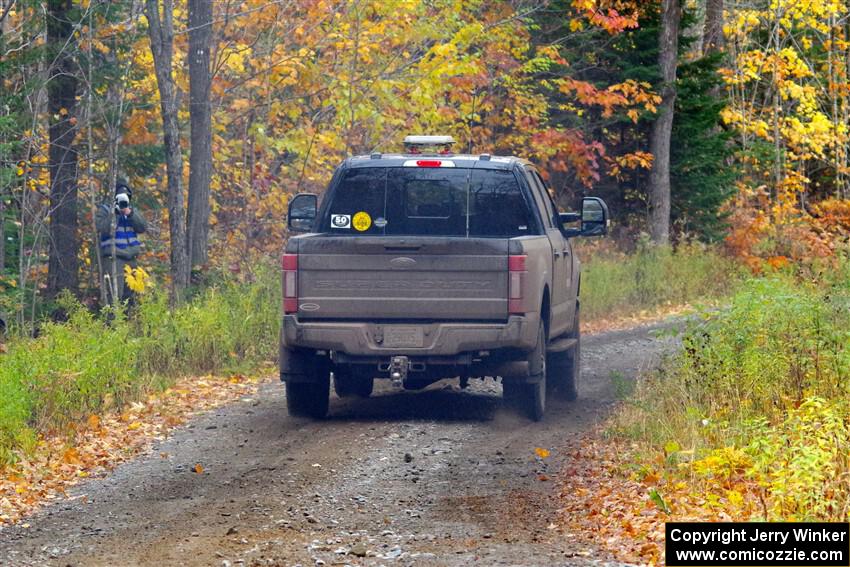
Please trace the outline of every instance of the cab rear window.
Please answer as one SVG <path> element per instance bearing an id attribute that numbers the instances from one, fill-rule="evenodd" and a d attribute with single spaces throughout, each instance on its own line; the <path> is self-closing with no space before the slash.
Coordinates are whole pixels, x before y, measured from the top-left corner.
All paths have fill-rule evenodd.
<path id="1" fill-rule="evenodd" d="M 513 172 L 501 170 L 449 168 L 399 168 L 360 168 L 347 170 L 335 189 L 320 228 L 322 232 L 338 235 L 387 235 L 496 237 L 509 238 L 536 233 L 529 210 Z"/>

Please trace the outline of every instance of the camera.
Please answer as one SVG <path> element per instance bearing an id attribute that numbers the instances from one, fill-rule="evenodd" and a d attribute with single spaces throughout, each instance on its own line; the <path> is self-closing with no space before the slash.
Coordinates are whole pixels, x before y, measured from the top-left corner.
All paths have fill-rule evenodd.
<path id="1" fill-rule="evenodd" d="M 129 197 L 125 194 L 121 194 L 115 197 L 115 205 L 116 211 L 120 211 L 129 207 L 130 203 Z"/>

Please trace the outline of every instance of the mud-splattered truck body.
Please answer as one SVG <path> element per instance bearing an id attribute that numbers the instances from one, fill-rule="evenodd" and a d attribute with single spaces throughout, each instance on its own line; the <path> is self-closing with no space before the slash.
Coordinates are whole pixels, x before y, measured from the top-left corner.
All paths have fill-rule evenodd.
<path id="1" fill-rule="evenodd" d="M 581 213 L 559 213 L 542 179 L 531 163 L 515 157 L 413 153 L 350 157 L 337 170 L 319 207 L 316 195 L 302 194 L 292 199 L 288 220 L 291 231 L 308 231 L 289 239 L 283 258 L 283 314 L 280 355 L 281 379 L 286 383 L 289 412 L 293 414 L 322 418 L 327 412 L 331 376 L 338 396 L 370 396 L 375 378 L 387 378 L 408 389 L 421 389 L 438 380 L 456 377 L 464 387 L 470 378 L 501 377 L 505 395 L 519 400 L 534 420 L 543 416 L 547 388 L 574 400 L 578 386 L 580 264 L 570 243 L 574 236 L 605 234 L 608 212 L 601 199 L 585 198 Z"/>

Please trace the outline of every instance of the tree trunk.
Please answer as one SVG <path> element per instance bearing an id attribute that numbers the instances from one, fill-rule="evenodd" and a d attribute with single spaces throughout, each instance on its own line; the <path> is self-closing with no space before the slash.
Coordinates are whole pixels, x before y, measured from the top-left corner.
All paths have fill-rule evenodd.
<path id="1" fill-rule="evenodd" d="M 658 115 L 653 125 L 650 138 L 650 148 L 654 158 L 650 177 L 649 198 L 649 226 L 651 238 L 654 244 L 663 245 L 669 244 L 671 199 L 670 170 L 671 136 L 674 117 L 676 94 L 676 79 L 678 56 L 678 40 L 681 9 L 679 0 L 662 0 L 661 27 L 659 33 L 659 65 L 662 83 L 661 93 L 662 101 L 658 109 Z"/>
<path id="2" fill-rule="evenodd" d="M 724 8 L 724 0 L 706 0 L 706 13 L 703 40 L 703 55 L 707 55 L 718 52 L 723 50 L 724 46 L 723 24 L 724 20 L 723 12 Z"/>
<path id="3" fill-rule="evenodd" d="M 211 126 L 211 113 L 210 100 L 211 78 L 210 58 L 212 38 L 212 0 L 189 0 L 189 50 L 188 54 L 190 103 L 190 142 L 191 148 L 189 173 L 187 249 L 192 266 L 205 265 L 208 259 L 208 242 L 210 207 L 210 184 L 212 171 Z"/>
<path id="4" fill-rule="evenodd" d="M 162 16 L 160 16 L 159 0 L 145 0 L 145 11 L 149 24 L 149 32 L 156 77 L 161 101 L 166 162 L 171 256 L 172 300 L 178 301 L 189 281 L 190 268 L 187 253 L 182 171 L 182 157 L 179 138 L 178 111 L 175 88 L 172 72 L 174 30 L 173 25 L 173 0 L 162 0 Z"/>
<path id="5" fill-rule="evenodd" d="M 47 84 L 49 119 L 49 167 L 51 187 L 50 192 L 50 233 L 47 294 L 51 298 L 60 291 L 66 289 L 77 292 L 79 283 L 78 262 L 79 242 L 77 232 L 77 178 L 78 158 L 74 143 L 77 132 L 76 121 L 76 103 L 77 81 L 72 50 L 74 45 L 73 24 L 69 18 L 73 6 L 71 0 L 49 0 L 48 5 L 47 20 L 48 58 L 51 62 Z"/>

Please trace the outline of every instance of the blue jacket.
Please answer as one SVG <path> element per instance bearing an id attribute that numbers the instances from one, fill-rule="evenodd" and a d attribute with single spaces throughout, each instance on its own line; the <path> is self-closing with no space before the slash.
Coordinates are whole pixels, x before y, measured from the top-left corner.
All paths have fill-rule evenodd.
<path id="1" fill-rule="evenodd" d="M 133 260 L 141 253 L 141 243 L 138 238 L 138 234 L 144 233 L 147 228 L 147 223 L 138 211 L 134 208 L 129 216 L 116 213 L 112 204 L 102 204 L 96 212 L 96 226 L 100 236 L 100 244 L 101 254 L 105 257 L 111 257 L 113 246 L 113 237 L 111 223 L 113 215 L 118 218 L 114 238 L 115 257 L 126 260 Z"/>

